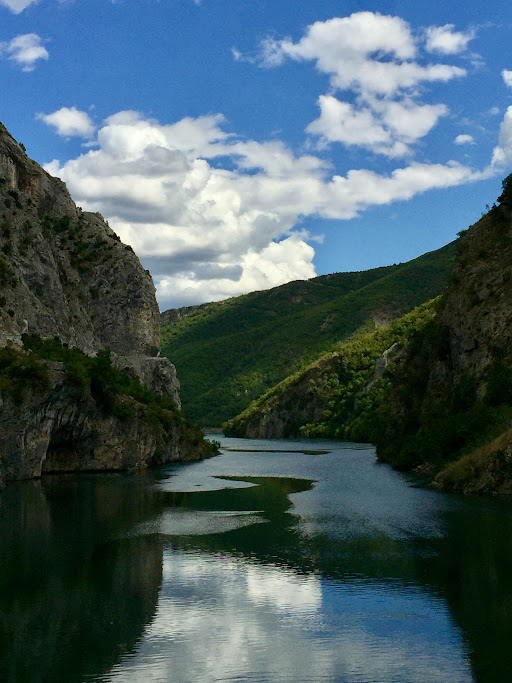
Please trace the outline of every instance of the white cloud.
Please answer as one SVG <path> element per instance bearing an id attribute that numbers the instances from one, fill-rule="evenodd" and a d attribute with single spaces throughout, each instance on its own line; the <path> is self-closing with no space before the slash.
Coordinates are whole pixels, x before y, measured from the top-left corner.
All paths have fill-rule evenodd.
<path id="1" fill-rule="evenodd" d="M 97 135 L 98 147 L 62 165 L 55 161 L 46 166 L 48 171 L 59 176 L 66 182 L 75 201 L 88 210 L 101 212 L 125 241 L 130 243 L 157 280 L 159 299 L 163 307 L 219 299 L 314 276 L 314 249 L 304 224 L 306 217 L 314 215 L 337 219 L 352 218 L 369 206 L 407 199 L 426 190 L 464 183 L 477 177 L 469 168 L 452 162 L 445 165 L 413 164 L 397 169 L 389 177 L 366 170 L 351 171 L 345 176 L 331 175 L 324 161 L 312 155 L 295 156 L 281 141 L 260 142 L 243 140 L 222 130 L 222 116 L 188 118 L 165 126 L 134 112 L 121 112 L 108 119 Z"/>
<path id="2" fill-rule="evenodd" d="M 48 125 L 54 127 L 58 135 L 65 137 L 82 137 L 89 138 L 94 134 L 95 130 L 94 124 L 87 113 L 79 110 L 75 107 L 62 107 L 62 108 L 50 114 L 46 115 L 41 113 L 36 115 L 36 118 L 43 121 Z"/>
<path id="3" fill-rule="evenodd" d="M 8 8 L 15 14 L 19 14 L 25 9 L 32 4 L 34 4 L 39 0 L 0 0 L 0 6 L 4 6 Z"/>
<path id="4" fill-rule="evenodd" d="M 314 60 L 319 71 L 330 75 L 332 87 L 339 90 L 351 89 L 366 95 L 396 96 L 401 90 L 408 90 L 423 82 L 446 81 L 465 75 L 465 70 L 455 66 L 440 64 L 422 66 L 413 60 L 417 55 L 417 48 L 409 25 L 399 17 L 392 17 L 370 12 L 359 12 L 343 18 L 336 18 L 311 25 L 298 43 L 286 39 L 278 41 L 272 39 L 263 41 L 261 55 L 264 64 L 271 66 L 279 65 L 287 58 L 297 61 Z"/>
<path id="5" fill-rule="evenodd" d="M 472 136 L 468 134 L 460 134 L 454 139 L 454 143 L 458 145 L 473 144 L 475 144 Z"/>
<path id="6" fill-rule="evenodd" d="M 447 24 L 443 26 L 432 26 L 426 29 L 426 49 L 430 52 L 436 52 L 445 55 L 457 54 L 465 51 L 469 42 L 474 36 L 474 31 L 462 32 L 454 31 L 454 24 Z"/>
<path id="7" fill-rule="evenodd" d="M 434 126 L 440 117 L 447 114 L 449 110 L 445 105 L 421 105 L 408 98 L 398 101 L 393 101 L 371 98 L 356 105 L 340 101 L 331 94 L 319 97 L 321 115 L 305 129 L 309 134 L 320 136 L 320 147 L 330 142 L 340 142 L 348 146 L 356 145 L 390 157 L 400 157 L 411 153 L 410 145 L 426 135 Z"/>
<path id="8" fill-rule="evenodd" d="M 444 104 L 427 104 L 419 102 L 421 84 L 433 82 L 446 82 L 465 75 L 466 71 L 456 66 L 441 64 L 422 65 L 416 60 L 420 56 L 417 42 L 408 24 L 400 18 L 371 12 L 359 12 L 346 17 L 332 19 L 309 26 L 302 38 L 296 43 L 289 39 L 277 40 L 272 37 L 261 42 L 259 58 L 266 67 L 277 67 L 287 59 L 298 61 L 314 61 L 319 71 L 330 76 L 331 92 L 319 97 L 320 117 L 307 126 L 307 132 L 319 138 L 318 144 L 322 148 L 333 141 L 349 146 L 357 145 L 376 153 L 396 158 L 412 153 L 412 145 L 426 135 L 449 110 Z M 336 91 L 353 91 L 354 103 L 336 98 Z M 255 61 L 236 52 L 235 58 L 239 60 Z"/>
<path id="9" fill-rule="evenodd" d="M 33 33 L 27 34 L 19 35 L 8 42 L 0 43 L 0 55 L 5 54 L 10 59 L 22 67 L 22 70 L 28 72 L 34 70 L 37 60 L 47 60 L 49 56 L 48 52 L 42 44 L 41 37 Z"/>
<path id="10" fill-rule="evenodd" d="M 494 148 L 492 162 L 492 166 L 502 166 L 508 163 L 512 162 L 512 106 L 509 106 L 506 112 L 500 128 L 498 146 Z"/>
<path id="11" fill-rule="evenodd" d="M 406 167 L 395 169 L 388 177 L 368 170 L 350 170 L 345 177 L 335 176 L 329 188 L 329 202 L 325 207 L 323 215 L 332 218 L 350 218 L 371 205 L 385 205 L 398 200 L 407 200 L 428 190 L 454 186 L 482 178 L 481 174 L 473 172 L 466 166 L 451 161 L 446 164 L 423 164 L 415 162 Z"/>
<path id="12" fill-rule="evenodd" d="M 512 87 L 512 70 L 503 70 L 502 72 L 502 76 L 504 81 L 507 86 Z"/>
<path id="13" fill-rule="evenodd" d="M 409 98 L 399 101 L 385 102 L 375 102 L 374 108 L 381 113 L 387 127 L 395 133 L 403 142 L 412 143 L 424 137 L 436 124 L 439 118 L 449 113 L 448 107 L 443 104 L 430 105 L 426 104 L 420 105 Z"/>
<path id="14" fill-rule="evenodd" d="M 251 249 L 240 257 L 240 277 L 236 279 L 223 277 L 220 270 L 216 278 L 206 278 L 200 267 L 194 272 L 182 273 L 174 276 L 160 275 L 157 294 L 162 301 L 171 301 L 177 297 L 184 302 L 195 302 L 203 300 L 207 289 L 207 300 L 220 300 L 248 292 L 271 288 L 293 280 L 308 279 L 317 275 L 312 261 L 315 253 L 313 248 L 302 239 L 295 234 L 279 242 L 271 241 L 263 250 Z"/>
<path id="15" fill-rule="evenodd" d="M 376 118 L 371 110 L 365 106 L 358 108 L 349 103 L 340 101 L 332 95 L 323 95 L 318 98 L 321 114 L 319 118 L 311 123 L 306 129 L 308 133 L 320 136 L 322 140 L 330 142 L 339 142 L 349 145 L 358 145 L 373 148 L 389 148 L 391 144 L 391 135 Z"/>

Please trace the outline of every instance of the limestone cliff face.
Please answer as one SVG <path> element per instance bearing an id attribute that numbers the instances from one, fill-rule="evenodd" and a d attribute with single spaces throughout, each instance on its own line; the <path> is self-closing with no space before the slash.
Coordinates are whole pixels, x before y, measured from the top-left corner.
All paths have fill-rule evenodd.
<path id="1" fill-rule="evenodd" d="M 477 380 L 479 393 L 484 390 L 491 364 L 498 358 L 506 365 L 512 364 L 512 221 L 510 211 L 506 206 L 498 206 L 461 236 L 460 254 L 455 271 L 453 281 L 446 291 L 438 322 L 446 327 L 449 348 L 447 357 L 444 362 L 446 372 L 450 369 L 455 384 L 465 370 Z"/>
<path id="2" fill-rule="evenodd" d="M 123 245 L 99 214 L 87 213 L 75 206 L 64 184 L 58 179 L 52 177 L 28 157 L 4 128 L 0 126 L 0 184 L 1 256 L 3 267 L 2 305 L 0 309 L 0 336 L 18 335 L 26 329 L 47 336 L 57 335 L 62 341 L 75 346 L 90 354 L 107 347 L 120 356 L 131 355 L 156 356 L 159 350 L 159 313 L 150 274 L 142 269 L 140 263 L 130 247 Z"/>
<path id="3" fill-rule="evenodd" d="M 48 362 L 49 386 L 44 392 L 30 391 L 21 406 L 0 398 L 0 452 L 5 480 L 37 478 L 46 472 L 134 470 L 175 460 L 197 459 L 206 453 L 198 435 L 183 428 L 182 418 L 175 415 L 176 428 L 167 430 L 146 420 L 147 408 L 128 396 L 121 400 L 135 412 L 131 420 L 121 420 L 114 416 L 104 414 L 90 395 L 70 380 L 62 363 Z"/>
<path id="4" fill-rule="evenodd" d="M 30 158 L 0 123 L 0 346 L 22 347 L 21 335 L 28 332 L 46 338 L 58 337 L 63 342 L 93 357 L 100 349 L 110 349 L 116 365 L 141 381 L 161 396 L 170 396 L 179 408 L 179 384 L 174 367 L 168 359 L 159 357 L 160 347 L 159 311 L 152 279 L 130 247 L 123 244 L 100 215 L 84 212 L 74 204 L 63 182 L 51 176 Z M 177 434 L 174 444 L 162 445 L 160 436 L 151 435 L 151 429 L 135 422 L 126 434 L 126 427 L 91 415 L 91 405 L 79 405 L 84 397 L 62 398 L 67 390 L 67 379 L 51 368 L 51 390 L 46 397 L 28 396 L 22 410 L 15 409 L 4 399 L 0 411 L 3 433 L 0 437 L 0 479 L 8 479 L 37 476 L 48 467 L 48 449 L 55 439 L 55 430 L 66 429 L 80 443 L 78 461 L 68 464 L 69 469 L 120 469 L 180 457 L 180 439 Z"/>

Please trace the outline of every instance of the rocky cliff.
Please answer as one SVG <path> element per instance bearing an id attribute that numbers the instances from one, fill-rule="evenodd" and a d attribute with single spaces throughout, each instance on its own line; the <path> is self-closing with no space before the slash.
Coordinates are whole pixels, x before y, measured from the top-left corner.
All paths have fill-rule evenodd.
<path id="1" fill-rule="evenodd" d="M 512 419 L 512 175 L 504 180 L 504 191 L 493 208 L 475 224 L 461 234 L 459 255 L 452 280 L 443 297 L 436 322 L 410 342 L 395 370 L 393 388 L 388 398 L 386 423 L 377 442 L 380 457 L 402 468 L 420 467 L 430 473 L 438 486 L 468 492 L 512 492 L 511 426 Z"/>
<path id="2" fill-rule="evenodd" d="M 85 212 L 75 205 L 62 181 L 52 177 L 26 155 L 24 151 L 0 123 L 0 347 L 14 348 L 23 354 L 23 335 L 37 335 L 43 339 L 56 337 L 63 344 L 93 356 L 103 349 L 110 349 L 114 364 L 127 372 L 132 380 L 138 379 L 162 398 L 169 397 L 179 409 L 179 385 L 174 367 L 167 358 L 160 358 L 159 312 L 150 274 L 142 268 L 131 247 L 123 244 L 100 215 Z M 54 434 L 65 427 L 77 449 L 75 461 L 69 460 L 69 469 L 116 469 L 180 457 L 185 446 L 177 431 L 172 438 L 172 446 L 161 444 L 162 435 L 152 434 L 150 424 L 134 421 L 129 429 L 112 416 L 95 422 L 93 401 L 82 386 L 82 394 L 70 390 L 67 370 L 51 366 L 49 370 L 49 383 L 46 392 L 33 392 L 28 386 L 22 404 L 14 405 L 5 384 L 0 383 L 2 433 L 0 437 L 0 478 L 11 479 L 38 475 L 45 469 Z M 203 447 L 198 446 L 197 458 L 204 454 Z M 5 367 L 12 368 L 12 357 Z"/>

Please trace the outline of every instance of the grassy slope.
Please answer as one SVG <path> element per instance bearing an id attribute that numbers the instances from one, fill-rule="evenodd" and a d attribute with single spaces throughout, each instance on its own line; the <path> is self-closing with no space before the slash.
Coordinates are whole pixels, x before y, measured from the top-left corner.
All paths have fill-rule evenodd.
<path id="1" fill-rule="evenodd" d="M 455 256 L 454 243 L 404 264 L 357 273 L 344 273 L 324 276 L 308 281 L 297 281 L 268 291 L 258 292 L 212 304 L 191 313 L 178 322 L 164 325 L 162 329 L 162 352 L 176 364 L 182 387 L 181 395 L 185 411 L 192 418 L 204 425 L 215 426 L 241 412 L 253 399 L 339 342 L 347 339 L 359 331 L 374 329 L 373 317 L 396 318 L 438 294 L 444 289 L 453 267 Z"/>

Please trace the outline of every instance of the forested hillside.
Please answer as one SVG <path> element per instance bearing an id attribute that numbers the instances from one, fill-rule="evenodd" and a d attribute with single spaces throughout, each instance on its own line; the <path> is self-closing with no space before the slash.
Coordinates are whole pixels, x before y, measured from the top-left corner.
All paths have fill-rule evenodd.
<path id="1" fill-rule="evenodd" d="M 262 438 L 275 438 L 317 437 L 376 442 L 381 428 L 380 413 L 390 393 L 394 363 L 413 336 L 421 333 L 434 319 L 440 301 L 439 297 L 418 307 L 387 327 L 362 335 L 351 341 L 343 342 L 305 368 L 289 376 L 252 403 L 237 417 L 225 423 L 224 431 L 227 436 Z"/>
<path id="2" fill-rule="evenodd" d="M 181 394 L 184 410 L 194 419 L 205 426 L 216 426 L 240 413 L 254 399 L 292 373 L 303 367 L 339 342 L 384 326 L 424 302 L 438 295 L 445 287 L 452 271 L 455 257 L 455 246 L 454 242 L 441 249 L 424 255 L 410 262 L 356 273 L 340 273 L 286 284 L 280 287 L 194 308 L 171 310 L 162 314 L 162 353 L 172 358 L 181 380 Z"/>

